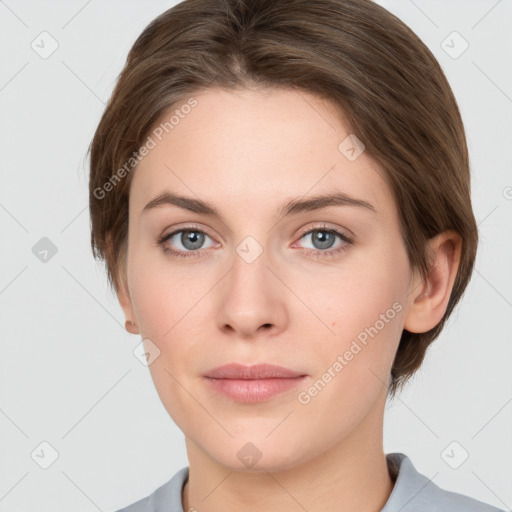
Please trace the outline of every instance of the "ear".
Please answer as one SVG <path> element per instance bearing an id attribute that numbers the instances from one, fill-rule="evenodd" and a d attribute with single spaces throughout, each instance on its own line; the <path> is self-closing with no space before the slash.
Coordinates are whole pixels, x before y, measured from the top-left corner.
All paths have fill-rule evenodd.
<path id="1" fill-rule="evenodd" d="M 405 319 L 404 328 L 408 331 L 414 333 L 426 332 L 435 327 L 441 320 L 446 310 L 459 266 L 462 242 L 461 236 L 452 229 L 439 234 L 430 240 L 428 250 L 431 255 L 430 264 L 430 272 L 427 278 L 423 279 L 418 276 L 411 281 L 409 296 L 408 310 Z"/>
<path id="2" fill-rule="evenodd" d="M 125 265 L 121 265 L 117 267 L 116 286 L 116 294 L 121 307 L 125 316 L 125 327 L 127 331 L 133 334 L 139 334 L 138 328 L 135 319 L 133 308 L 126 277 Z M 112 256 L 114 253 L 112 239 L 109 232 L 106 237 L 107 250 L 109 255 L 109 261 L 113 262 L 115 260 Z"/>

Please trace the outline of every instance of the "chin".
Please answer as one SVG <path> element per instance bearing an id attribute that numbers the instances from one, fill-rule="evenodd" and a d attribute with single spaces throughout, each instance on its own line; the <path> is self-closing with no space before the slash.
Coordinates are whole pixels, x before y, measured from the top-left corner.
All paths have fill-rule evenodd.
<path id="1" fill-rule="evenodd" d="M 207 439 L 200 437 L 202 450 L 207 453 L 209 457 L 230 471 L 256 473 L 265 471 L 276 472 L 288 470 L 314 457 L 316 455 L 305 451 L 308 443 L 297 436 L 280 436 L 275 432 L 268 436 L 269 429 L 260 429 L 260 432 L 253 433 L 246 431 L 232 437 L 226 436 L 222 439 Z"/>

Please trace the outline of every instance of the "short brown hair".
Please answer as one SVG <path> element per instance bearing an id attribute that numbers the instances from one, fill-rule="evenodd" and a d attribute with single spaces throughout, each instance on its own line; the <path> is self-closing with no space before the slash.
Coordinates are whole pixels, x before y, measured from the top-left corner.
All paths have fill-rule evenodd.
<path id="1" fill-rule="evenodd" d="M 284 87 L 315 94 L 330 101 L 348 128 L 364 143 L 366 152 L 382 166 L 400 215 L 401 231 L 411 267 L 426 277 L 430 273 L 426 242 L 443 231 L 452 229 L 461 235 L 462 243 L 459 268 L 445 314 L 437 326 L 424 333 L 413 333 L 403 330 L 393 365 L 389 393 L 393 396 L 421 365 L 428 347 L 437 337 L 465 290 L 472 273 L 478 244 L 477 226 L 471 206 L 469 160 L 464 128 L 457 104 L 445 75 L 432 53 L 410 28 L 385 9 L 369 0 L 185 0 L 164 12 L 152 21 L 135 41 L 90 145 L 90 185 L 91 244 L 94 257 L 106 261 L 109 285 L 117 290 L 125 274 L 128 226 L 128 203 L 132 172 L 118 173 L 129 160 L 135 170 L 139 149 L 157 121 L 172 106 L 194 93 L 212 86 L 228 89 L 256 87 L 265 88 Z"/>

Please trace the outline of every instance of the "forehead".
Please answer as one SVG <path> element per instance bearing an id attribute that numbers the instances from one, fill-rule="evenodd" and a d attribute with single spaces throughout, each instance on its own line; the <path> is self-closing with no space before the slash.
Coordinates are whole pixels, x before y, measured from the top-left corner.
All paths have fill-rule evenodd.
<path id="1" fill-rule="evenodd" d="M 168 109 L 155 126 L 160 131 L 149 133 L 156 144 L 138 165 L 134 173 L 130 195 L 130 208 L 140 212 L 149 201 L 166 189 L 189 196 L 195 196 L 215 205 L 231 205 L 238 211 L 254 212 L 256 208 L 272 205 L 273 211 L 288 198 L 340 191 L 371 203 L 380 211 L 390 207 L 391 195 L 382 177 L 382 169 L 364 151 L 355 160 L 347 157 L 346 150 L 353 140 L 350 133 L 335 113 L 334 106 L 327 101 L 311 94 L 288 89 L 246 90 L 227 91 L 220 89 L 210 89 L 190 96 Z M 188 104 L 194 104 L 193 108 L 181 108 Z"/>

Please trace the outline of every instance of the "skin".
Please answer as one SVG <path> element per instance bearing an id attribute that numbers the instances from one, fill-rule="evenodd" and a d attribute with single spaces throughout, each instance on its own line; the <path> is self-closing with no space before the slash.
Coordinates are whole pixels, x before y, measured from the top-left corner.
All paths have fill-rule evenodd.
<path id="1" fill-rule="evenodd" d="M 351 162 L 337 148 L 349 134 L 329 103 L 313 95 L 290 90 L 207 90 L 192 96 L 199 102 L 145 157 L 134 172 L 130 195 L 129 240 L 125 281 L 117 291 L 126 319 L 136 323 L 129 330 L 154 343 L 161 353 L 148 367 L 163 405 L 185 436 L 190 472 L 182 497 L 185 512 L 193 507 L 202 512 L 233 510 L 256 511 L 380 511 L 393 489 L 383 450 L 383 417 L 390 372 L 402 330 L 424 332 L 435 326 L 444 315 L 459 263 L 461 240 L 455 232 L 445 232 L 430 241 L 435 257 L 433 270 L 426 281 L 411 271 L 400 232 L 398 212 L 379 165 L 365 152 Z M 301 386 L 263 402 L 252 404 L 234 402 L 215 392 L 202 377 L 207 370 L 232 361 L 250 365 L 269 361 L 309 375 Z M 402 308 L 307 405 L 299 402 L 296 396 L 317 381 L 365 328 L 371 326 L 397 302 Z M 278 219 L 275 212 L 285 201 L 338 190 L 372 204 L 377 212 L 354 206 L 335 206 Z M 207 201 L 220 210 L 224 221 L 167 204 L 141 214 L 145 205 L 164 190 Z M 158 238 L 177 229 L 203 229 L 207 234 L 193 258 L 175 258 L 163 252 L 163 246 L 186 252 L 179 234 L 159 246 Z M 323 247 L 310 231 L 324 225 L 353 237 L 351 245 L 336 236 L 330 250 L 345 246 L 344 251 L 322 258 Z M 235 250 L 248 235 L 252 236 L 264 251 L 249 264 Z M 253 443 L 262 454 L 255 466 L 246 467 L 236 455 L 247 442 Z"/>

